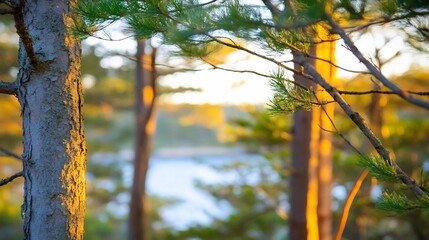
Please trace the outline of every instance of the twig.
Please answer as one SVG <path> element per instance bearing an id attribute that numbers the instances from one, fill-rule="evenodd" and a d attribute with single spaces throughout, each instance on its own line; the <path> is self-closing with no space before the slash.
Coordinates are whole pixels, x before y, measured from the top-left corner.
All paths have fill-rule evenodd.
<path id="1" fill-rule="evenodd" d="M 348 69 L 340 66 L 329 60 L 322 58 L 306 53 L 308 56 L 308 57 L 328 63 L 333 66 L 342 70 L 353 73 L 364 74 L 371 74 L 370 72 L 354 70 Z"/>
<path id="2" fill-rule="evenodd" d="M 15 12 L 11 9 L 0 9 L 0 15 L 14 14 L 13 13 Z"/>
<path id="3" fill-rule="evenodd" d="M 346 95 L 357 95 L 376 94 L 385 94 L 392 95 L 390 94 L 398 95 L 398 93 L 391 91 L 374 90 L 362 91 L 353 91 L 337 90 L 339 94 Z M 411 91 L 403 90 L 406 92 L 410 94 L 422 96 L 429 96 L 429 92 L 425 92 Z"/>
<path id="4" fill-rule="evenodd" d="M 15 179 L 19 177 L 22 177 L 23 176 L 23 172 L 21 171 L 17 173 L 15 173 L 15 174 L 11 176 L 0 180 L 0 186 L 6 185 L 7 184 Z"/>
<path id="5" fill-rule="evenodd" d="M 2 152 L 8 156 L 9 156 L 22 161 L 22 159 L 18 154 L 14 153 L 11 151 L 5 148 L 1 147 L 0 148 L 0 152 Z"/>
<path id="6" fill-rule="evenodd" d="M 429 12 L 423 12 L 419 13 L 415 12 L 412 12 L 412 13 L 395 17 L 391 18 L 386 18 L 384 17 L 380 20 L 375 20 L 371 21 L 368 23 L 363 25 L 351 26 L 344 27 L 344 29 L 350 29 L 350 32 L 354 32 L 359 31 L 363 29 L 367 28 L 373 25 L 379 25 L 377 24 L 383 25 L 391 22 L 409 18 L 420 16 L 424 16 L 429 14 Z"/>
<path id="7" fill-rule="evenodd" d="M 363 182 L 370 170 L 364 168 L 359 175 L 358 179 L 356 180 L 354 185 L 348 195 L 343 208 L 341 218 L 339 222 L 336 234 L 335 240 L 341 240 L 345 226 L 346 225 L 351 206 L 357 194 L 360 189 Z M 327 130 L 320 126 L 321 129 L 328 132 L 334 133 L 338 135 L 357 153 L 364 158 L 364 155 L 338 130 L 333 120 L 329 115 L 324 107 L 322 105 L 322 109 L 330 122 L 335 131 Z"/>
<path id="8" fill-rule="evenodd" d="M 372 63 L 365 58 L 359 50 L 354 44 L 353 42 L 345 32 L 332 18 L 333 17 L 328 16 L 327 19 L 332 28 L 332 32 L 340 35 L 343 40 L 353 54 L 357 57 L 359 61 L 363 63 L 367 68 L 382 84 L 398 94 L 402 98 L 411 103 L 429 110 L 429 102 L 428 102 L 415 98 L 414 97 L 397 86 L 392 82 L 385 77 Z"/>
<path id="9" fill-rule="evenodd" d="M 343 209 L 340 222 L 339 221 L 336 233 L 335 240 L 341 240 L 347 221 L 351 206 L 362 184 L 369 172 L 369 170 L 365 168 L 366 169 L 363 169 L 359 175 L 358 179 L 356 180 L 354 185 L 348 195 L 344 206 Z"/>
<path id="10" fill-rule="evenodd" d="M 3 94 L 17 95 L 17 86 L 16 82 L 1 82 L 0 80 L 0 93 Z"/>
<path id="11" fill-rule="evenodd" d="M 390 158 L 389 151 L 384 147 L 380 141 L 370 129 L 366 124 L 362 117 L 350 107 L 347 103 L 341 96 L 336 89 L 329 84 L 325 80 L 305 59 L 302 53 L 296 53 L 297 57 L 296 56 L 297 61 L 303 66 L 311 77 L 310 79 L 318 84 L 327 91 L 340 106 L 347 115 L 356 125 L 367 138 L 380 156 L 384 159 L 386 163 L 393 166 L 398 177 L 415 195 L 420 196 L 425 196 L 426 194 L 416 182 L 412 179 L 399 167 L 395 161 Z"/>

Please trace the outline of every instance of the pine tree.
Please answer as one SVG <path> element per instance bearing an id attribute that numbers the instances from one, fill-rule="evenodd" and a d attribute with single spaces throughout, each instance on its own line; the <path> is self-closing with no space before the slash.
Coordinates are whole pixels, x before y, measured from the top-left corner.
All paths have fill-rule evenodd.
<path id="1" fill-rule="evenodd" d="M 23 132 L 23 145 L 24 151 L 22 155 L 23 171 L 5 180 L 11 180 L 15 177 L 24 176 L 24 202 L 22 206 L 23 228 L 25 239 L 83 239 L 85 207 L 85 186 L 86 150 L 81 110 L 83 101 L 80 79 L 80 43 L 77 39 L 70 35 L 67 29 L 73 23 L 70 12 L 73 1 L 2 1 L 2 14 L 10 14 L 14 16 L 16 30 L 20 38 L 20 46 L 18 54 L 19 72 L 14 82 L 0 82 L 0 93 L 16 95 L 21 106 L 21 112 Z M 1 180 L 2 185 L 8 182 Z"/>

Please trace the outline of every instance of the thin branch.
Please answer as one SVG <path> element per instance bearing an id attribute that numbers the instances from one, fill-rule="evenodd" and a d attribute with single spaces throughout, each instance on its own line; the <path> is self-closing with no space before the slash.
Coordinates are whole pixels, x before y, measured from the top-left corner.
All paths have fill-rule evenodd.
<path id="1" fill-rule="evenodd" d="M 1 147 L 0 148 L 0 152 L 2 152 L 8 156 L 9 156 L 22 161 L 22 158 L 17 154 L 5 148 Z"/>
<path id="2" fill-rule="evenodd" d="M 362 184 L 369 172 L 369 170 L 365 168 L 366 169 L 363 169 L 359 175 L 358 179 L 356 180 L 354 185 L 348 195 L 344 205 L 340 221 L 338 225 L 336 233 L 335 240 L 341 240 L 347 221 L 351 206 L 357 194 L 360 189 Z"/>
<path id="3" fill-rule="evenodd" d="M 281 11 L 269 0 L 262 0 L 262 1 L 264 4 L 270 11 L 273 16 L 277 16 L 281 14 Z"/>
<path id="4" fill-rule="evenodd" d="M 356 180 L 354 185 L 348 195 L 343 208 L 341 218 L 339 222 L 336 234 L 335 240 L 341 240 L 342 235 L 347 222 L 347 221 L 351 206 L 357 194 L 360 189 L 362 184 L 369 172 L 369 169 L 363 169 L 359 175 L 358 179 Z M 324 107 L 322 105 L 322 109 L 330 122 L 335 131 L 327 130 L 320 126 L 321 129 L 328 132 L 334 133 L 338 135 L 357 153 L 364 158 L 364 155 L 338 130 L 333 120 L 329 115 Z"/>
<path id="5" fill-rule="evenodd" d="M 395 94 L 393 95 L 398 95 L 398 93 L 391 91 L 374 90 L 362 91 L 353 91 L 337 90 L 338 92 L 339 93 L 343 95 L 358 95 L 377 94 L 385 94 L 390 95 Z M 409 94 L 417 95 L 422 96 L 429 96 L 429 92 L 425 92 L 411 91 L 403 90 Z"/>
<path id="6" fill-rule="evenodd" d="M 353 70 L 347 69 L 338 65 L 333 62 L 329 60 L 312 55 L 307 53 L 307 56 L 314 59 L 322 61 L 328 63 L 333 66 L 342 70 L 353 73 L 364 74 L 371 74 L 370 72 L 364 71 Z"/>
<path id="7" fill-rule="evenodd" d="M 15 12 L 11 9 L 0 9 L 0 15 L 14 14 L 13 13 Z"/>
<path id="8" fill-rule="evenodd" d="M 19 177 L 22 177 L 23 176 L 23 172 L 21 171 L 17 173 L 15 173 L 15 174 L 11 176 L 0 180 L 0 186 L 2 186 L 8 184 L 8 183 L 13 181 L 15 179 Z"/>
<path id="9" fill-rule="evenodd" d="M 369 23 L 363 25 L 351 26 L 347 26 L 343 28 L 346 29 L 350 29 L 350 32 L 354 32 L 359 31 L 363 29 L 365 29 L 373 25 L 383 25 L 391 22 L 405 19 L 420 16 L 424 16 L 429 15 L 429 12 L 423 12 L 419 13 L 413 12 L 408 14 L 395 17 L 389 18 L 384 17 L 378 20 L 374 20 L 369 22 Z"/>
<path id="10" fill-rule="evenodd" d="M 0 93 L 3 94 L 17 95 L 17 86 L 16 82 L 4 82 L 0 81 Z"/>
<path id="11" fill-rule="evenodd" d="M 358 113 L 353 110 L 341 96 L 336 89 L 329 84 L 305 59 L 303 53 L 296 53 L 296 58 L 297 62 L 301 64 L 306 70 L 310 76 L 310 80 L 314 81 L 327 91 L 340 106 L 343 110 L 348 116 L 356 125 L 367 138 L 380 156 L 383 158 L 386 163 L 393 166 L 398 177 L 415 195 L 420 196 L 426 196 L 426 194 L 416 182 L 407 175 L 397 164 L 394 160 L 390 158 L 390 154 L 388 150 L 384 147 L 380 141 L 370 129 L 366 124 L 363 118 Z"/>
<path id="12" fill-rule="evenodd" d="M 34 67 L 38 67 L 36 66 L 40 65 L 33 47 L 32 38 L 29 33 L 28 30 L 25 25 L 22 10 L 25 3 L 25 1 L 24 0 L 20 0 L 18 5 L 15 7 L 14 12 L 15 28 L 16 26 L 17 33 L 21 39 L 25 49 L 30 62 Z"/>
<path id="13" fill-rule="evenodd" d="M 425 101 L 415 98 L 410 94 L 404 91 L 389 80 L 369 61 L 365 58 L 342 28 L 328 15 L 327 19 L 332 28 L 332 32 L 339 34 L 352 53 L 357 57 L 359 61 L 363 63 L 368 69 L 382 84 L 398 94 L 402 98 L 407 101 L 411 103 L 429 110 L 429 102 Z"/>

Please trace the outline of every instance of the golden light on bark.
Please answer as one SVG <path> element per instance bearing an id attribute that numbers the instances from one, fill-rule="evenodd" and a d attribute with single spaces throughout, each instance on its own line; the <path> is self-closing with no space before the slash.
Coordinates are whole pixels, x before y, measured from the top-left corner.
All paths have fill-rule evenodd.
<path id="1" fill-rule="evenodd" d="M 318 194 L 319 190 L 318 175 L 318 166 L 319 162 L 318 155 L 319 142 L 320 130 L 319 124 L 320 118 L 320 110 L 315 108 L 313 111 L 313 117 L 311 125 L 311 131 L 310 154 L 308 174 L 309 180 L 308 184 L 307 197 L 307 206 L 306 210 L 307 226 L 307 239 L 319 239 L 318 214 Z"/>
<path id="2" fill-rule="evenodd" d="M 145 106 L 150 106 L 152 103 L 154 96 L 154 90 L 151 86 L 147 85 L 142 89 L 142 92 L 143 102 Z"/>
<path id="3" fill-rule="evenodd" d="M 152 114 L 147 123 L 145 127 L 145 129 L 147 133 L 147 134 L 152 135 L 155 133 L 156 127 L 156 123 L 155 116 Z"/>

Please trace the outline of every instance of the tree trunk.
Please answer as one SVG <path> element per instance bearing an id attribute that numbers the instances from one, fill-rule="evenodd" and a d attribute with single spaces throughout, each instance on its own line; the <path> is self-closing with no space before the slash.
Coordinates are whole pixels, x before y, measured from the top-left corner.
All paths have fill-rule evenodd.
<path id="1" fill-rule="evenodd" d="M 312 111 L 298 111 L 293 115 L 294 127 L 292 146 L 292 172 L 290 182 L 290 240 L 314 239 L 327 240 L 332 239 L 332 212 L 331 205 L 332 201 L 331 192 L 332 166 L 331 157 L 332 153 L 331 134 L 327 132 L 322 131 L 320 127 L 327 129 L 332 127 L 327 114 L 332 118 L 334 113 L 334 104 L 323 106 L 324 110 L 318 107 L 314 107 Z M 310 54 L 325 59 L 334 61 L 334 43 L 328 42 L 311 47 Z M 334 69 L 328 62 L 309 60 L 323 77 L 332 81 L 334 74 Z M 295 81 L 302 85 L 317 90 L 317 85 L 297 74 Z M 317 97 L 321 101 L 328 99 L 325 93 L 317 93 Z"/>
<path id="2" fill-rule="evenodd" d="M 317 213 L 317 203 L 318 199 L 317 190 L 317 160 L 318 156 L 317 145 L 319 136 L 317 123 L 319 116 L 312 111 L 296 111 L 293 116 L 293 129 L 292 152 L 292 173 L 290 179 L 290 215 L 289 238 L 291 240 L 313 239 L 318 236 Z M 300 75 L 297 75 L 293 78 L 301 85 L 315 89 L 316 85 L 312 82 L 304 78 Z M 301 68 L 297 63 L 294 67 Z M 313 53 L 316 49 L 312 48 Z"/>
<path id="3" fill-rule="evenodd" d="M 332 196 L 331 192 L 332 184 L 332 134 L 321 129 L 320 134 L 318 170 L 318 211 L 317 209 L 318 217 L 319 239 L 322 240 L 328 240 L 332 239 Z M 335 42 L 330 42 L 329 41 L 317 45 L 316 51 L 317 57 L 330 60 L 331 62 L 335 62 L 334 56 L 335 50 Z M 323 61 L 315 61 L 315 68 L 324 78 L 329 80 L 330 84 L 334 84 L 335 74 L 335 67 L 328 63 Z M 332 129 L 332 125 L 329 118 L 333 119 L 335 104 L 330 104 L 323 106 L 323 110 L 320 111 L 320 127 L 324 129 Z M 330 99 L 329 94 L 325 92 L 318 92 L 318 96 L 319 100 L 323 100 Z"/>
<path id="4" fill-rule="evenodd" d="M 156 49 L 153 47 L 151 55 L 145 54 L 145 49 L 146 45 L 144 40 L 138 40 L 137 46 L 136 87 L 135 125 L 136 128 L 135 147 L 134 172 L 130 206 L 129 221 L 129 240 L 140 240 L 149 239 L 148 231 L 149 227 L 147 216 L 148 203 L 146 197 L 146 179 L 152 142 L 152 138 L 155 128 L 155 120 L 154 115 L 155 109 L 156 85 L 156 75 L 154 66 L 156 53 Z"/>
<path id="5" fill-rule="evenodd" d="M 15 18 L 18 26 L 22 22 L 20 33 L 21 40 L 19 53 L 18 94 L 23 122 L 24 150 L 23 156 L 24 190 L 24 202 L 22 208 L 24 223 L 23 227 L 25 239 L 83 239 L 85 207 L 85 189 L 86 149 L 81 110 L 83 101 L 80 77 L 80 43 L 66 34 L 66 26 L 72 23 L 69 11 L 69 1 L 61 0 L 56 1 L 41 0 L 37 1 L 21 1 L 22 15 Z M 22 35 L 24 27 L 26 32 Z"/>

